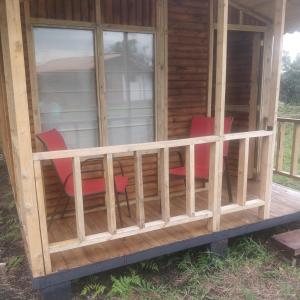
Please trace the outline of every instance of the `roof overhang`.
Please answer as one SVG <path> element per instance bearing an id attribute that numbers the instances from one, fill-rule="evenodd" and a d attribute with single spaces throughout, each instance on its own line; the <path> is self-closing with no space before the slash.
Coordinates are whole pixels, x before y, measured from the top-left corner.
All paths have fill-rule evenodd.
<path id="1" fill-rule="evenodd" d="M 272 21 L 274 13 L 274 0 L 235 0 L 231 2 L 241 5 L 249 9 L 263 17 Z M 285 33 L 290 33 L 296 31 L 300 31 L 300 0 L 287 0 L 286 15 Z"/>

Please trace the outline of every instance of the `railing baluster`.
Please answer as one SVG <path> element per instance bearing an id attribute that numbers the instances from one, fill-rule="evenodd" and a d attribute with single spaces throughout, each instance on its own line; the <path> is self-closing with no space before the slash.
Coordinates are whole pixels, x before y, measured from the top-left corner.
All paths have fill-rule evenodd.
<path id="1" fill-rule="evenodd" d="M 116 231 L 116 221 L 115 200 L 114 180 L 113 163 L 113 159 L 112 154 L 106 154 L 104 159 L 105 175 L 106 193 L 105 198 L 107 211 L 107 215 L 108 231 L 113 235 Z"/>
<path id="2" fill-rule="evenodd" d="M 36 188 L 37 202 L 39 214 L 39 217 L 41 236 L 43 250 L 43 254 L 45 269 L 46 274 L 50 274 L 52 272 L 52 268 L 50 255 L 49 250 L 49 243 L 47 225 L 47 219 L 45 203 L 45 196 L 43 179 L 42 174 L 42 169 L 41 162 L 39 161 L 34 161 L 35 182 Z"/>
<path id="3" fill-rule="evenodd" d="M 284 154 L 284 144 L 285 140 L 286 124 L 285 122 L 279 122 L 278 129 L 277 147 L 276 156 L 276 171 L 281 171 L 283 170 Z"/>
<path id="4" fill-rule="evenodd" d="M 186 166 L 186 209 L 187 215 L 191 217 L 194 216 L 195 212 L 195 146 L 196 145 L 193 144 L 186 146 L 185 150 Z"/>
<path id="5" fill-rule="evenodd" d="M 246 205 L 247 187 L 248 173 L 249 153 L 249 138 L 247 138 L 240 141 L 239 153 L 238 172 L 237 193 L 237 204 L 244 206 Z"/>
<path id="6" fill-rule="evenodd" d="M 137 223 L 140 228 L 144 228 L 145 224 L 144 200 L 144 198 L 143 179 L 142 160 L 142 154 L 138 152 L 135 152 L 135 179 L 136 199 L 136 217 Z"/>
<path id="7" fill-rule="evenodd" d="M 291 168 L 291 175 L 296 176 L 298 172 L 298 162 L 300 151 L 300 124 L 294 124 L 293 143 L 292 151 Z"/>
<path id="8" fill-rule="evenodd" d="M 160 150 L 160 166 L 159 164 L 160 172 L 160 178 L 161 190 L 160 188 L 161 196 L 161 201 L 162 217 L 163 221 L 167 223 L 170 219 L 170 209 L 169 188 L 169 150 L 168 148 L 164 148 Z"/>
<path id="9" fill-rule="evenodd" d="M 79 240 L 82 241 L 85 239 L 85 231 L 84 210 L 83 203 L 82 186 L 81 165 L 79 157 L 74 157 L 73 160 L 73 174 L 75 201 L 76 221 L 77 231 L 77 235 Z"/>

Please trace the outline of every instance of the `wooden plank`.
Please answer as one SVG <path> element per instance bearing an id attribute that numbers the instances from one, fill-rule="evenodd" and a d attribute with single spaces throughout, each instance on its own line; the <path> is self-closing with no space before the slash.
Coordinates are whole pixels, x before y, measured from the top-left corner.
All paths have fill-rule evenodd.
<path id="1" fill-rule="evenodd" d="M 221 210 L 221 214 L 223 215 L 230 214 L 246 210 L 250 209 L 259 208 L 263 206 L 264 206 L 265 202 L 262 200 L 258 199 L 254 199 L 252 200 L 246 201 L 244 205 L 234 204 L 230 204 L 222 207 Z"/>
<path id="2" fill-rule="evenodd" d="M 227 36 L 228 32 L 227 28 L 228 20 L 228 0 L 218 0 L 217 40 L 216 65 L 216 79 L 215 112 L 215 134 L 218 136 L 224 136 L 225 105 L 226 75 L 227 51 Z M 222 188 L 223 164 L 223 141 L 211 145 L 210 158 L 209 191 L 209 208 L 213 213 L 213 218 L 209 225 L 210 230 L 217 231 L 220 229 L 220 212 Z"/>
<path id="3" fill-rule="evenodd" d="M 37 199 L 38 207 L 39 219 L 41 234 L 42 243 L 43 251 L 43 255 L 45 267 L 45 272 L 46 274 L 50 274 L 52 272 L 52 268 L 50 255 L 49 248 L 49 242 L 47 224 L 47 220 L 45 202 L 45 197 L 44 184 L 42 174 L 42 169 L 41 162 L 39 161 L 35 161 L 34 164 L 35 182 Z"/>
<path id="4" fill-rule="evenodd" d="M 140 228 L 144 228 L 145 224 L 145 219 L 144 202 L 144 198 L 143 177 L 143 165 L 142 156 L 140 152 L 136 152 L 135 155 L 135 179 L 136 199 L 136 217 L 137 223 Z"/>
<path id="5" fill-rule="evenodd" d="M 28 56 L 28 61 L 29 77 L 31 97 L 32 109 L 34 128 L 34 133 L 36 134 L 41 132 L 41 124 L 39 104 L 39 98 L 37 80 L 36 62 L 32 28 L 31 24 L 30 13 L 30 0 L 25 0 L 24 5 L 25 23 L 26 37 Z M 35 151 L 41 151 L 43 148 L 40 141 L 35 137 Z"/>
<path id="6" fill-rule="evenodd" d="M 168 36 L 167 32 L 168 28 L 168 5 L 167 1 L 161 0 L 156 0 L 156 20 L 157 22 L 156 27 L 157 29 L 155 45 L 156 49 L 155 64 L 155 79 L 156 85 L 155 89 L 156 101 L 156 109 L 157 113 L 156 120 L 156 140 L 168 140 Z"/>
<path id="7" fill-rule="evenodd" d="M 165 223 L 168 223 L 170 219 L 170 208 L 169 187 L 169 150 L 168 148 L 164 148 L 162 149 L 161 149 L 159 165 L 161 177 L 160 186 L 161 198 L 161 202 L 162 218 Z"/>
<path id="8" fill-rule="evenodd" d="M 80 158 L 78 157 L 74 157 L 73 162 L 73 178 L 74 184 L 75 204 L 76 220 L 77 236 L 80 241 L 83 241 L 85 238 L 85 231 L 84 210 L 83 203 L 82 184 L 81 167 Z"/>
<path id="9" fill-rule="evenodd" d="M 255 33 L 254 35 L 252 49 L 252 54 L 251 77 L 250 97 L 249 106 L 249 131 L 253 131 L 257 129 L 257 116 L 258 100 L 259 94 L 260 66 L 261 44 L 261 33 Z M 255 174 L 255 162 L 256 144 L 256 140 L 252 139 L 250 141 L 250 153 L 249 158 L 248 177 L 253 178 Z"/>
<path id="10" fill-rule="evenodd" d="M 137 32 L 142 33 L 155 33 L 155 27 L 150 27 L 131 25 L 126 25 L 108 24 L 103 24 L 102 27 L 103 30 L 116 31 L 132 32 L 135 33 Z"/>
<path id="11" fill-rule="evenodd" d="M 195 147 L 194 145 L 190 145 L 185 148 L 185 157 L 186 179 L 186 212 L 189 217 L 193 217 L 195 213 Z"/>
<path id="12" fill-rule="evenodd" d="M 295 176 L 298 175 L 298 166 L 298 162 L 300 158 L 300 124 L 295 124 L 294 126 L 293 141 L 292 152 L 291 165 L 291 169 L 290 171 L 291 175 Z"/>
<path id="13" fill-rule="evenodd" d="M 115 203 L 116 203 L 115 199 L 114 180 L 113 163 L 113 159 L 111 154 L 107 154 L 104 159 L 105 175 L 106 194 L 105 198 L 107 211 L 107 218 L 108 230 L 110 234 L 115 234 L 116 232 L 116 218 Z"/>
<path id="14" fill-rule="evenodd" d="M 286 125 L 286 123 L 284 122 L 279 122 L 278 125 L 279 130 L 278 128 L 277 138 L 278 136 L 277 142 L 276 161 L 276 171 L 280 171 L 279 172 L 283 170 L 284 157 L 285 143 Z"/>
<path id="15" fill-rule="evenodd" d="M 237 194 L 237 203 L 242 206 L 245 206 L 246 202 L 247 192 L 248 170 L 249 158 L 249 138 L 247 138 L 240 141 L 239 156 L 238 169 L 238 173 Z"/>
<path id="16" fill-rule="evenodd" d="M 34 26 L 39 26 L 48 27 L 46 26 L 53 27 L 66 28 L 75 29 L 73 28 L 80 29 L 94 29 L 96 24 L 92 22 L 77 21 L 67 20 L 46 19 L 42 18 L 31 18 L 31 24 Z"/>
<path id="17" fill-rule="evenodd" d="M 208 80 L 208 91 L 207 112 L 207 116 L 211 118 L 212 112 L 212 100 L 213 80 L 213 72 L 214 67 L 213 63 L 214 59 L 214 18 L 213 14 L 214 10 L 214 6 L 213 8 L 214 3 L 213 1 L 209 1 L 209 10 L 210 14 L 209 16 L 210 20 L 209 27 L 209 59 Z"/>
<path id="18" fill-rule="evenodd" d="M 34 172 L 32 160 L 32 150 L 29 119 L 24 56 L 20 15 L 20 4 L 19 0 L 2 0 L 0 3 L 0 22 L 1 38 L 3 50 L 4 69 L 8 108 L 11 127 L 12 147 L 16 184 L 16 194 L 21 204 L 22 224 L 25 233 L 31 270 L 34 277 L 45 275 L 42 247 L 40 232 L 38 212 L 34 178 Z"/>

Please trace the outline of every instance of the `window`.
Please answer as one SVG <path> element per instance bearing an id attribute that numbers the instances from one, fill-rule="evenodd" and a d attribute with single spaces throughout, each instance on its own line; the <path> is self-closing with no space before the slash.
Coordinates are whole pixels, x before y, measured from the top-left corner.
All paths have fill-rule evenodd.
<path id="1" fill-rule="evenodd" d="M 109 145 L 136 143 L 149 142 L 154 140 L 154 94 L 153 41 L 153 34 L 114 32 L 104 32 L 104 56 L 106 83 L 106 108 Z"/>
<path id="2" fill-rule="evenodd" d="M 67 145 L 71 148 L 78 148 L 93 147 L 99 145 L 98 110 L 97 106 L 96 85 L 95 58 L 94 51 L 94 39 L 93 32 L 88 30 L 61 29 L 45 28 L 34 28 L 35 51 L 37 72 L 40 114 L 42 130 L 44 131 L 55 128 L 63 134 Z"/>

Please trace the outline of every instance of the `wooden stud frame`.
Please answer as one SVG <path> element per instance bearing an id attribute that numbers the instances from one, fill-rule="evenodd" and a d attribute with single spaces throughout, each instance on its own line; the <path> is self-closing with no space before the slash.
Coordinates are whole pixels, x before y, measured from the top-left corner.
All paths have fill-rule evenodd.
<path id="1" fill-rule="evenodd" d="M 25 12 L 26 32 L 29 61 L 30 80 L 32 95 L 32 102 L 34 114 L 34 129 L 36 134 L 41 131 L 41 123 L 40 119 L 36 70 L 32 28 L 37 27 L 61 28 L 72 29 L 92 30 L 94 34 L 95 46 L 96 82 L 97 93 L 100 146 L 108 146 L 107 115 L 105 100 L 106 89 L 105 78 L 103 35 L 103 31 L 137 32 L 138 33 L 152 33 L 154 36 L 155 58 L 155 80 L 154 84 L 155 88 L 155 132 L 156 140 L 166 140 L 168 137 L 168 81 L 167 34 L 168 20 L 167 15 L 168 5 L 166 0 L 156 0 L 156 8 L 157 20 L 155 26 L 151 27 L 127 25 L 103 24 L 101 16 L 101 0 L 95 0 L 96 18 L 96 22 L 90 22 L 63 20 L 58 20 L 42 18 L 30 18 L 30 4 L 29 0 L 24 1 Z M 39 151 L 39 142 L 37 142 L 37 148 Z"/>

